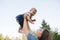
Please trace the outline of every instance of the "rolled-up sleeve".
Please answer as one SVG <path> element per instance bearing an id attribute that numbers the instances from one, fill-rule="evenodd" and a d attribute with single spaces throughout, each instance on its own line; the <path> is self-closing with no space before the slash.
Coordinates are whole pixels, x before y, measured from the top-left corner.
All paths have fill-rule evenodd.
<path id="1" fill-rule="evenodd" d="M 29 33 L 27 37 L 28 39 L 29 40 L 39 40 L 37 38 L 30 33 Z"/>

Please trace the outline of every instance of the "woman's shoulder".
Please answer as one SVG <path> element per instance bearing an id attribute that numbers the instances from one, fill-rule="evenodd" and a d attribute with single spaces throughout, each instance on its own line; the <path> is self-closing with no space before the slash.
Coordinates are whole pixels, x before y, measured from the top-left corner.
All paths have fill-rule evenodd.
<path id="1" fill-rule="evenodd" d="M 28 40 L 37 40 L 39 39 L 34 36 L 34 34 L 33 36 L 30 32 L 27 37 L 28 37 Z"/>

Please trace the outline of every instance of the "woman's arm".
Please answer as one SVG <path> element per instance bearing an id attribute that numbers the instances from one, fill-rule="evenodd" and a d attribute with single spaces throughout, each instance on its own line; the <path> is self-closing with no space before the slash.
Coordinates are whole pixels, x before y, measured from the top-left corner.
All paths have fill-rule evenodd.
<path id="1" fill-rule="evenodd" d="M 30 30 L 27 19 L 26 20 L 26 16 L 24 16 L 24 20 L 23 29 L 24 33 L 27 35 L 27 39 L 30 40 L 38 40 L 36 37 L 31 34 L 30 35 Z"/>
<path id="2" fill-rule="evenodd" d="M 28 22 L 26 18 L 27 18 L 27 15 L 25 13 L 24 18 L 23 30 L 26 35 L 28 35 L 29 32 L 30 34 L 30 30 Z"/>

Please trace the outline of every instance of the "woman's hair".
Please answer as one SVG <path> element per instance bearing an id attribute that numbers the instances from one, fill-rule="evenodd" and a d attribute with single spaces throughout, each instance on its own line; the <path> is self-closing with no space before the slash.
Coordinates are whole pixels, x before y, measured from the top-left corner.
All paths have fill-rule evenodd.
<path id="1" fill-rule="evenodd" d="M 37 39 L 42 40 L 51 40 L 50 36 L 50 32 L 46 29 L 44 29 L 44 30 L 41 37 Z"/>

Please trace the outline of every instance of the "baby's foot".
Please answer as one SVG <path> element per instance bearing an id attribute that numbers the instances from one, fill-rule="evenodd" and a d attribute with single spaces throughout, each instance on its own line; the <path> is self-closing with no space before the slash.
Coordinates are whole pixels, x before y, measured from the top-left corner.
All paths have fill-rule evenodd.
<path id="1" fill-rule="evenodd" d="M 23 30 L 22 29 L 17 31 L 20 33 L 23 33 Z"/>

